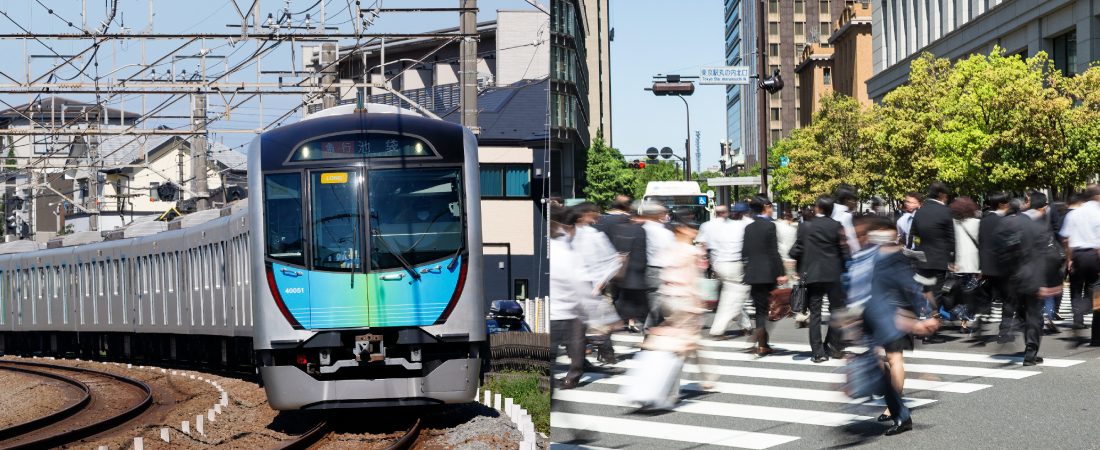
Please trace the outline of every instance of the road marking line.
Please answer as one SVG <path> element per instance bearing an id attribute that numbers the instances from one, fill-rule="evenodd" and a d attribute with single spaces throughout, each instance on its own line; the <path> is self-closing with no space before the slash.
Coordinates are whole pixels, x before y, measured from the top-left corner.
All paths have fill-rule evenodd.
<path id="1" fill-rule="evenodd" d="M 709 401 L 683 400 L 673 408 L 673 412 L 761 420 L 835 427 L 873 419 L 873 417 L 850 414 L 798 409 L 759 406 L 731 403 L 722 403 Z M 634 403 L 622 395 L 614 393 L 588 391 L 556 390 L 552 398 L 555 401 L 565 401 L 609 406 L 636 407 Z"/>
<path id="2" fill-rule="evenodd" d="M 640 438 L 662 439 L 683 442 L 752 449 L 765 449 L 778 445 L 798 440 L 799 437 L 702 427 L 696 426 L 576 414 L 556 412 L 551 412 L 551 422 L 553 427 L 591 431 L 599 433 L 619 434 Z"/>

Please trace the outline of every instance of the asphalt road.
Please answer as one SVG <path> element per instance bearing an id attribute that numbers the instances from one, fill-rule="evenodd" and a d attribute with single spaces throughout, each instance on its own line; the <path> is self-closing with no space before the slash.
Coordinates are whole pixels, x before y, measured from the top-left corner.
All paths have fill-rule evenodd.
<path id="1" fill-rule="evenodd" d="M 781 353 L 758 359 L 744 352 L 744 337 L 725 341 L 707 341 L 704 368 L 721 373 L 716 388 L 703 392 L 696 383 L 700 377 L 690 360 L 681 375 L 683 401 L 671 411 L 655 413 L 640 412 L 616 392 L 631 380 L 627 374 L 613 375 L 586 373 L 578 390 L 555 390 L 551 416 L 553 450 L 580 448 L 687 449 L 769 448 L 786 450 L 860 447 L 872 449 L 1100 449 L 1100 429 L 1094 425 L 1100 408 L 1100 347 L 1074 346 L 1073 332 L 1065 326 L 1060 334 L 1045 333 L 1039 353 L 1047 362 L 1033 367 L 1022 367 L 1023 336 L 1014 344 L 975 346 L 975 340 L 949 325 L 940 334 L 950 341 L 939 344 L 918 344 L 914 352 L 906 352 L 907 382 L 903 395 L 912 406 L 915 430 L 895 436 L 883 436 L 888 424 L 872 419 L 884 411 L 884 406 L 849 400 L 836 390 L 843 377 L 838 371 L 843 362 L 834 361 L 816 365 L 809 361 L 807 329 L 796 329 L 792 320 L 785 319 L 771 333 L 773 346 Z M 614 341 L 622 360 L 616 366 L 630 370 L 634 348 L 642 335 L 626 333 Z M 559 358 L 554 375 L 562 376 L 564 358 Z M 1062 315 L 1069 320 L 1068 301 L 1063 302 Z"/>

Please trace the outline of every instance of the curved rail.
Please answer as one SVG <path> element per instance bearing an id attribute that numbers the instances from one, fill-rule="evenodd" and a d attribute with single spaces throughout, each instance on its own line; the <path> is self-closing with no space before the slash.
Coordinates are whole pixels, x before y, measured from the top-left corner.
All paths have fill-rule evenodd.
<path id="1" fill-rule="evenodd" d="M 82 382 L 55 374 L 36 371 L 19 367 L 8 366 L 0 364 L 0 370 L 5 370 L 30 374 L 36 376 L 54 379 L 66 383 L 75 387 L 83 393 L 82 397 L 77 401 L 66 407 L 41 417 L 5 428 L 0 429 L 0 441 L 13 438 L 52 424 L 64 419 L 79 411 L 88 405 L 91 399 L 90 390 L 88 386 Z"/>
<path id="2" fill-rule="evenodd" d="M 276 448 L 275 450 L 305 450 L 311 447 L 323 438 L 331 430 L 328 422 L 322 421 L 312 429 L 293 440 Z"/>
<path id="3" fill-rule="evenodd" d="M 386 450 L 402 450 L 411 448 L 416 442 L 419 436 L 422 419 L 418 417 L 416 421 L 409 430 L 396 441 L 393 445 L 389 446 Z"/>
<path id="4" fill-rule="evenodd" d="M 152 389 L 143 382 L 124 376 L 108 372 L 62 365 L 18 361 L 1 361 L 0 365 L 17 365 L 92 374 L 116 380 L 136 387 L 145 394 L 144 398 L 137 404 L 122 412 L 81 427 L 60 430 L 50 435 L 26 442 L 20 442 L 13 445 L 5 445 L 0 441 L 0 449 L 8 450 L 47 448 L 61 446 L 111 429 L 126 422 L 142 413 L 152 405 Z"/>

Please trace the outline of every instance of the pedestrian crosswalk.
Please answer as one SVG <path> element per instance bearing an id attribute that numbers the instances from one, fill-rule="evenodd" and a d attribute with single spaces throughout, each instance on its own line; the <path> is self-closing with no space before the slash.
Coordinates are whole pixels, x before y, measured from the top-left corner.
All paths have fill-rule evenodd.
<path id="1" fill-rule="evenodd" d="M 697 449 L 751 448 L 819 448 L 813 445 L 799 445 L 796 441 L 821 439 L 824 430 L 870 422 L 885 409 L 882 399 L 851 399 L 836 389 L 846 379 L 839 369 L 845 361 L 832 360 L 816 365 L 809 360 L 809 345 L 798 343 L 772 343 L 779 353 L 761 358 L 743 351 L 750 345 L 738 340 L 722 341 L 702 340 L 699 361 L 686 362 L 679 380 L 683 399 L 673 410 L 660 414 L 641 412 L 617 391 L 632 382 L 627 374 L 610 375 L 596 371 L 585 373 L 578 389 L 554 391 L 551 418 L 553 450 L 576 450 L 612 448 Z M 1081 364 L 1084 360 L 1049 358 L 1040 367 L 1023 367 L 1021 356 L 927 350 L 905 352 L 905 402 L 919 416 L 920 408 L 954 395 L 978 395 L 999 383 L 1011 383 L 1042 375 L 1045 370 L 1058 370 Z M 620 360 L 614 367 L 628 370 L 639 366 L 631 359 L 643 337 L 636 334 L 621 334 L 612 339 Z M 562 378 L 567 358 L 556 359 L 555 378 Z M 717 379 L 704 389 L 700 373 L 717 374 Z"/>

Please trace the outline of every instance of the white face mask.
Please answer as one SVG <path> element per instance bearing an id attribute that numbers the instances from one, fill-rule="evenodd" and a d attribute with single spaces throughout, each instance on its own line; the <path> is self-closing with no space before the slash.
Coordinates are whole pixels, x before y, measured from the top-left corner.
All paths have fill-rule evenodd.
<path id="1" fill-rule="evenodd" d="M 867 239 L 869 244 L 876 245 L 881 245 L 895 242 L 896 236 L 894 231 L 879 230 L 877 231 L 871 231 L 867 233 Z"/>

